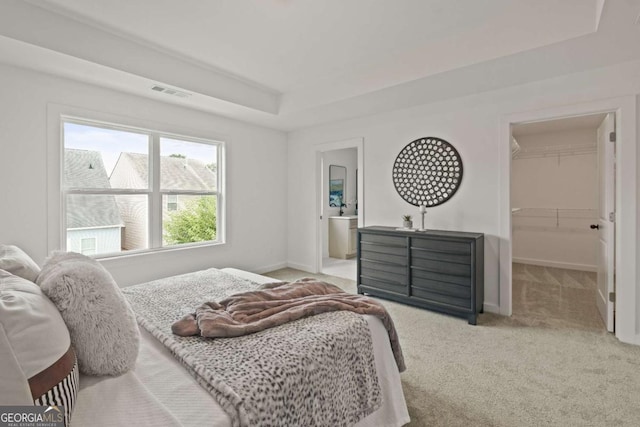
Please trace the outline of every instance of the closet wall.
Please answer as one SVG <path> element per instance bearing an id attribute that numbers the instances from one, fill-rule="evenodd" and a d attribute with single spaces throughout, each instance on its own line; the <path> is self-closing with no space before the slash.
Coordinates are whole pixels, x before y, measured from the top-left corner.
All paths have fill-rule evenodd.
<path id="1" fill-rule="evenodd" d="M 589 225 L 597 222 L 598 191 L 597 162 L 597 137 L 596 128 L 519 135 L 515 127 L 514 135 L 521 149 L 514 157 L 512 162 L 513 260 L 518 262 L 556 267 L 595 271 L 597 263 L 597 231 L 589 229 Z"/>

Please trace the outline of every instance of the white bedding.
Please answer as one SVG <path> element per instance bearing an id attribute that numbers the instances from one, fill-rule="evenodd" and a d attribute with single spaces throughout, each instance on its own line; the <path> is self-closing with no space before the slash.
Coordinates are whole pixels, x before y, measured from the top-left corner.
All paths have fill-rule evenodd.
<path id="1" fill-rule="evenodd" d="M 126 425 L 149 426 L 205 426 L 230 427 L 230 419 L 209 393 L 201 387 L 171 354 L 168 349 L 154 338 L 145 330 L 141 328 L 141 345 L 136 367 L 133 371 L 119 377 L 80 377 L 80 390 L 72 419 L 72 426 L 105 426 Z M 400 381 L 400 376 L 389 342 L 387 333 L 381 321 L 374 316 L 365 316 L 371 330 L 376 368 L 382 392 L 383 404 L 381 408 L 358 423 L 356 427 L 402 426 L 410 421 Z M 260 283 L 273 282 L 271 278 L 233 269 L 222 270 Z"/>

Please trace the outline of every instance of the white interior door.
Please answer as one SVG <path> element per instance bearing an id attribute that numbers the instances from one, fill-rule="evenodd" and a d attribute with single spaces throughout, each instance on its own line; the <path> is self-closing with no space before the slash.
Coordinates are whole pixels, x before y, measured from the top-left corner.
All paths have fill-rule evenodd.
<path id="1" fill-rule="evenodd" d="M 598 248 L 598 265 L 597 280 L 598 286 L 596 296 L 598 309 L 608 331 L 614 332 L 614 304 L 609 297 L 615 295 L 615 166 L 615 143 L 611 141 L 610 136 L 615 130 L 615 117 L 613 113 L 608 113 L 598 129 L 598 158 L 599 196 L 598 223 L 590 227 L 596 229 L 599 235 Z"/>

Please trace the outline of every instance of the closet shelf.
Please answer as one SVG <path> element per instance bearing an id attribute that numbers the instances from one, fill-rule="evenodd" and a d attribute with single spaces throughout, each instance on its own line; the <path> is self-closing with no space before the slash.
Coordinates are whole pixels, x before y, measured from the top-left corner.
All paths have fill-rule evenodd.
<path id="1" fill-rule="evenodd" d="M 548 231 L 577 232 L 582 233 L 593 233 L 589 226 L 598 219 L 598 211 L 595 209 L 578 209 L 556 208 L 512 208 L 513 230 Z"/>
<path id="2" fill-rule="evenodd" d="M 578 219 L 598 219 L 598 211 L 595 209 L 579 209 L 557 208 L 512 208 L 512 215 L 515 217 L 528 217 L 551 218 L 558 218 L 567 219 L 571 218 Z"/>
<path id="3" fill-rule="evenodd" d="M 521 145 L 519 150 L 514 153 L 512 149 L 513 159 L 518 159 L 542 157 L 554 157 L 571 156 L 591 154 L 597 154 L 597 145 L 593 144 L 587 144 L 585 145 L 563 145 L 553 146 L 531 147 L 522 147 Z"/>
<path id="4" fill-rule="evenodd" d="M 593 234 L 593 230 L 588 229 L 588 227 L 580 227 L 582 228 L 574 227 L 567 227 L 565 226 L 561 227 L 547 226 L 525 225 L 514 225 L 512 230 L 531 231 L 537 231 L 558 232 L 569 233 L 588 234 Z"/>

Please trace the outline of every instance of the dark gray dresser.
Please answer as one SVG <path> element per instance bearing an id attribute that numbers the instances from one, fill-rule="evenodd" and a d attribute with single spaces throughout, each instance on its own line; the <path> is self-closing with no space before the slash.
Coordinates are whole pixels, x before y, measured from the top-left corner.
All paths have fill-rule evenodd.
<path id="1" fill-rule="evenodd" d="M 478 313 L 482 312 L 484 296 L 484 233 L 475 233 L 431 230 L 423 232 L 399 231 L 392 227 L 373 226 L 358 229 L 357 254 L 357 289 L 360 294 L 368 294 L 449 314 L 467 318 L 470 324 L 476 324 Z"/>

